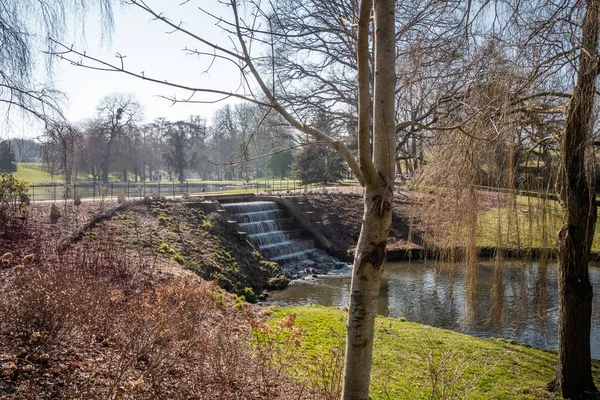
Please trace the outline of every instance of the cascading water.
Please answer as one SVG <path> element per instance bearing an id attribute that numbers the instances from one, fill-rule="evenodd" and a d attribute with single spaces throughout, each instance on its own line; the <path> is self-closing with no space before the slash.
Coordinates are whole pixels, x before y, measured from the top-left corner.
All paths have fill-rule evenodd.
<path id="1" fill-rule="evenodd" d="M 293 218 L 286 218 L 284 211 L 280 209 L 277 203 L 272 201 L 258 201 L 252 202 L 222 204 L 223 209 L 227 210 L 230 217 L 236 219 L 240 230 L 247 232 L 249 238 L 259 249 L 265 258 L 283 265 L 295 262 L 305 262 L 325 257 L 329 258 L 324 251 L 316 248 L 313 240 L 303 237 L 303 231 L 297 227 Z"/>

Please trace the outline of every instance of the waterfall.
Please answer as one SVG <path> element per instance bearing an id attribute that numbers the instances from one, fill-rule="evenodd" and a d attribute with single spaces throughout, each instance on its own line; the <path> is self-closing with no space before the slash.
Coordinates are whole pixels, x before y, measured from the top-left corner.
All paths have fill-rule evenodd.
<path id="1" fill-rule="evenodd" d="M 313 240 L 305 237 L 302 230 L 297 227 L 293 218 L 286 218 L 284 211 L 280 209 L 276 202 L 268 201 L 249 202 L 222 204 L 223 209 L 227 210 L 230 217 L 237 220 L 240 230 L 247 232 L 249 239 L 257 246 L 264 257 L 282 264 L 297 261 L 303 261 L 311 259 L 311 255 L 322 254 L 322 250 L 316 248 Z"/>

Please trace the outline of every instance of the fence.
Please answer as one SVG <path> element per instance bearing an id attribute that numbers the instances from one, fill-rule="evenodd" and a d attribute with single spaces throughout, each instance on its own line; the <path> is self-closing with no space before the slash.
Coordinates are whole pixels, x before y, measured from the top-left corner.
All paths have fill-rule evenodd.
<path id="1" fill-rule="evenodd" d="M 60 201 L 72 198 L 76 195 L 94 201 L 115 198 L 122 193 L 128 198 L 142 198 L 150 196 L 180 197 L 187 193 L 192 196 L 213 193 L 281 193 L 299 191 L 319 191 L 328 190 L 349 193 L 362 193 L 362 188 L 352 183 L 337 185 L 325 185 L 321 184 L 301 185 L 300 181 L 286 179 L 274 180 L 249 181 L 251 182 L 222 183 L 214 182 L 205 183 L 199 182 L 186 182 L 156 181 L 134 182 L 113 181 L 109 182 L 79 181 L 68 184 L 64 182 L 31 182 L 29 188 L 29 197 L 32 202 L 47 201 Z"/>

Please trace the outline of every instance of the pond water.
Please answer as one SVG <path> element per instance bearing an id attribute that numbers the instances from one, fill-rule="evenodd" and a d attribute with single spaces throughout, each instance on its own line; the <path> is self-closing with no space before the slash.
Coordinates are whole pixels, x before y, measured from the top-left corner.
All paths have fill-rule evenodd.
<path id="1" fill-rule="evenodd" d="M 451 266 L 437 263 L 404 262 L 388 264 L 383 275 L 377 312 L 384 316 L 403 317 L 410 321 L 461 332 L 480 337 L 501 337 L 540 348 L 557 349 L 558 294 L 556 266 L 543 267 L 536 264 L 527 264 L 506 261 L 499 269 L 492 264 L 482 264 L 470 271 L 463 266 Z M 285 290 L 273 293 L 266 304 L 275 305 L 318 305 L 344 307 L 348 305 L 351 276 L 349 268 L 344 273 L 319 277 L 306 281 L 295 281 Z M 594 290 L 591 348 L 593 358 L 600 359 L 600 268 L 590 268 L 590 276 Z"/>

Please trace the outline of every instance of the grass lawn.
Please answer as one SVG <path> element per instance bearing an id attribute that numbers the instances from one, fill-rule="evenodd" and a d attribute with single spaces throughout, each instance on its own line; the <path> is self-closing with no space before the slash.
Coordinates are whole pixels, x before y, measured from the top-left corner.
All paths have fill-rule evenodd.
<path id="1" fill-rule="evenodd" d="M 557 358 L 556 353 L 519 345 L 500 339 L 480 339 L 467 335 L 392 318 L 377 317 L 375 337 L 371 393 L 372 399 L 429 399 L 432 393 L 432 371 L 436 371 L 439 378 L 438 389 L 442 389 L 441 379 L 455 382 L 445 388 L 453 388 L 456 394 L 470 392 L 467 399 L 559 399 L 543 389 L 553 376 Z M 332 376 L 322 371 L 331 371 L 333 362 L 323 355 L 332 354 L 343 354 L 347 311 L 335 308 L 315 306 L 311 307 L 277 307 L 272 312 L 269 323 L 274 326 L 278 320 L 290 315 L 296 315 L 296 327 L 302 328 L 299 344 L 300 348 L 290 354 L 284 361 L 290 364 L 290 373 L 313 382 L 315 375 Z M 597 385 L 600 384 L 600 362 L 595 362 L 594 375 Z M 315 384 L 326 387 L 328 377 Z M 340 368 L 341 359 L 337 356 L 338 362 L 336 367 Z"/>
<path id="2" fill-rule="evenodd" d="M 58 181 L 63 180 L 62 176 L 55 175 L 53 176 L 42 169 L 42 163 L 17 163 L 17 171 L 12 175 L 16 178 L 28 182 Z"/>
<path id="3" fill-rule="evenodd" d="M 479 213 L 478 218 L 477 245 L 483 247 L 492 247 L 499 246 L 509 248 L 518 248 L 525 249 L 542 247 L 553 248 L 555 244 L 563 222 L 563 212 L 557 200 L 546 200 L 546 213 L 542 213 L 541 200 L 535 197 L 517 196 L 517 207 L 502 207 Z M 600 225 L 596 223 L 596 229 L 592 248 L 593 252 L 600 252 Z"/>

